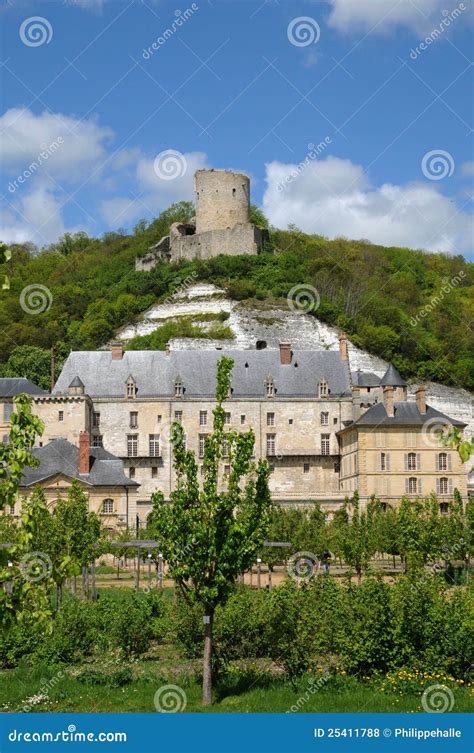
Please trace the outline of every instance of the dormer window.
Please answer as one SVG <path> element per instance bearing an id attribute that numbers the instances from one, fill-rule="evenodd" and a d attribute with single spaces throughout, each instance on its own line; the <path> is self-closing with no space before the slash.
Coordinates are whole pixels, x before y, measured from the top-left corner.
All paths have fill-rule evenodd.
<path id="1" fill-rule="evenodd" d="M 275 396 L 275 387 L 273 379 L 271 376 L 268 376 L 265 381 L 266 397 L 270 398 Z"/>
<path id="2" fill-rule="evenodd" d="M 180 377 L 179 377 L 175 380 L 174 387 L 174 396 L 177 397 L 183 397 L 183 385 L 182 381 Z"/>
<path id="3" fill-rule="evenodd" d="M 327 382 L 325 378 L 324 377 L 320 380 L 318 390 L 320 399 L 321 398 L 327 398 L 329 394 L 329 387 Z"/>
<path id="4" fill-rule="evenodd" d="M 129 376 L 126 383 L 126 397 L 129 398 L 135 398 L 137 393 L 136 383 L 133 377 Z"/>

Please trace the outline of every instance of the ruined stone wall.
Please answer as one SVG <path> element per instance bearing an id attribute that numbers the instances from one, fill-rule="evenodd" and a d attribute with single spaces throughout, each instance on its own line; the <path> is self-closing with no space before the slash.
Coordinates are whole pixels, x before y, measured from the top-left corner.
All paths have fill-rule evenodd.
<path id="1" fill-rule="evenodd" d="M 196 215 L 196 233 L 200 234 L 213 230 L 224 230 L 232 228 L 239 223 L 248 225 L 250 217 L 250 182 L 248 177 L 241 173 L 211 170 L 198 170 L 195 175 Z"/>
<path id="2" fill-rule="evenodd" d="M 186 259 L 205 259 L 221 255 L 257 254 L 262 244 L 262 231 L 249 223 L 236 225 L 230 229 L 224 229 L 212 230 L 194 235 L 171 238 L 171 260 Z"/>

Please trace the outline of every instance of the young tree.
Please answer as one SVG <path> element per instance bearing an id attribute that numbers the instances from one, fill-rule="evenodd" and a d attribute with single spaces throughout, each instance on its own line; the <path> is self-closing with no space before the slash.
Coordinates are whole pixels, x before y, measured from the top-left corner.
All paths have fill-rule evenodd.
<path id="1" fill-rule="evenodd" d="M 269 470 L 266 461 L 252 462 L 254 435 L 252 431 L 246 433 L 224 432 L 225 411 L 222 404 L 229 397 L 233 359 L 220 358 L 217 370 L 216 407 L 213 412 L 213 431 L 205 441 L 202 486 L 198 482 L 198 466 L 194 452 L 186 449 L 181 425 L 176 423 L 172 427 L 172 440 L 177 481 L 169 503 L 165 503 L 162 493 L 154 493 L 150 527 L 154 531 L 170 573 L 185 599 L 201 605 L 204 621 L 203 703 L 208 706 L 212 701 L 213 620 L 216 607 L 226 601 L 235 586 L 235 579 L 251 566 L 268 530 L 271 502 L 268 485 Z M 221 462 L 223 457 L 230 469 L 226 475 Z"/>
<path id="2" fill-rule="evenodd" d="M 5 506 L 14 504 L 22 476 L 23 469 L 28 466 L 37 468 L 38 462 L 31 451 L 36 439 L 42 432 L 44 427 L 40 419 L 33 415 L 31 411 L 31 398 L 23 393 L 14 398 L 15 410 L 10 417 L 10 434 L 8 443 L 0 443 L 0 512 Z"/>
<path id="3" fill-rule="evenodd" d="M 367 569 L 371 559 L 377 550 L 377 542 L 373 520 L 376 513 L 373 501 L 368 502 L 366 511 L 360 511 L 359 492 L 355 491 L 351 499 L 346 501 L 343 508 L 335 513 L 333 524 L 333 546 L 335 551 L 349 566 L 354 568 L 359 582 L 361 581 L 362 572 Z"/>
<path id="4" fill-rule="evenodd" d="M 413 501 L 403 496 L 398 512 L 397 523 L 398 539 L 400 552 L 404 558 L 406 569 L 423 566 L 430 560 L 440 555 L 442 551 L 443 538 L 439 512 L 439 505 L 435 495 L 431 495 L 429 498 L 423 499 L 417 498 Z"/>

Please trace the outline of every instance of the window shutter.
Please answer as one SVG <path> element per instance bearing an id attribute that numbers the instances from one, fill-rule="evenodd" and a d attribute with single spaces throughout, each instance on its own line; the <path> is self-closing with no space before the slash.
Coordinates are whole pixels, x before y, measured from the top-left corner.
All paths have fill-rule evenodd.
<path id="1" fill-rule="evenodd" d="M 408 470 L 408 455 L 406 452 L 404 455 L 405 470 Z"/>
<path id="2" fill-rule="evenodd" d="M 419 452 L 418 454 L 417 452 L 416 457 L 417 470 L 420 470 L 421 466 L 421 458 Z"/>
<path id="3" fill-rule="evenodd" d="M 452 494 L 453 490 L 453 480 L 451 479 L 449 479 L 448 484 L 448 490 L 449 494 Z"/>
<path id="4" fill-rule="evenodd" d="M 440 461 L 439 454 L 436 454 L 435 459 L 435 468 L 437 472 L 440 468 Z"/>
<path id="5" fill-rule="evenodd" d="M 409 493 L 409 480 L 407 477 L 405 480 L 405 493 Z"/>
<path id="6" fill-rule="evenodd" d="M 390 456 L 388 453 L 386 456 L 386 470 L 389 471 L 390 471 Z"/>
<path id="7" fill-rule="evenodd" d="M 420 496 L 422 493 L 422 480 L 419 478 L 417 481 L 417 492 Z"/>
<path id="8" fill-rule="evenodd" d="M 440 479 L 436 479 L 436 488 L 437 494 L 440 494 L 441 487 L 441 483 Z"/>
<path id="9" fill-rule="evenodd" d="M 451 454 L 448 454 L 447 459 L 447 467 L 450 472 L 452 469 L 452 461 Z"/>

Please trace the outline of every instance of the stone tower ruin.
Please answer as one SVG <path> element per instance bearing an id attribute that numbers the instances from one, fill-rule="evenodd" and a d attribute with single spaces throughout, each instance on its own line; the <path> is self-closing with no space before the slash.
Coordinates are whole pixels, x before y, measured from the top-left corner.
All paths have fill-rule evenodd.
<path id="1" fill-rule="evenodd" d="M 250 223 L 250 180 L 245 174 L 221 170 L 198 170 L 194 177 L 196 216 L 188 223 L 173 223 L 170 229 L 170 234 L 151 247 L 146 255 L 136 260 L 135 267 L 138 271 L 147 271 L 153 268 L 159 260 L 172 261 L 197 258 L 204 259 L 221 255 L 258 254 L 262 248 L 265 231 Z"/>

